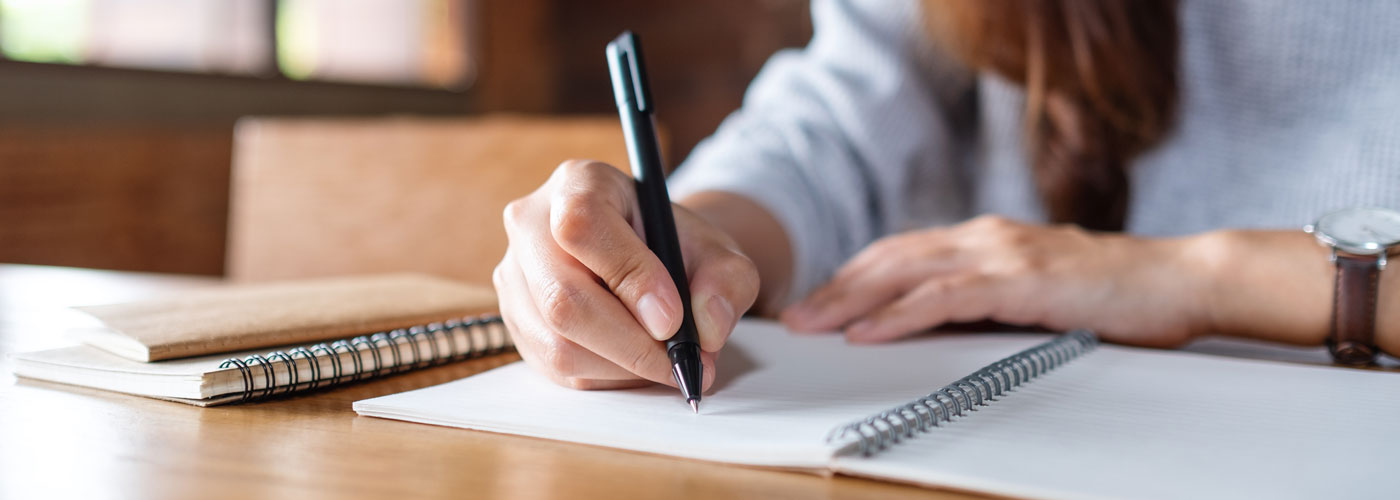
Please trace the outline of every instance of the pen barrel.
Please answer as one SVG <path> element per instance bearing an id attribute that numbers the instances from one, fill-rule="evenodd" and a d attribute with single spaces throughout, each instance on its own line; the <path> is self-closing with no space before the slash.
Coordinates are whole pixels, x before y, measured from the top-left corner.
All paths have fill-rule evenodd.
<path id="1" fill-rule="evenodd" d="M 691 307 L 691 300 L 686 269 L 681 250 L 657 143 L 654 122 L 651 114 L 640 112 L 634 109 L 624 108 L 620 114 L 627 143 L 638 203 L 647 246 L 662 262 L 676 286 L 681 300 L 682 312 L 682 322 L 679 329 L 667 342 L 667 350 L 682 342 L 699 343 Z"/>
<path id="2" fill-rule="evenodd" d="M 663 264 L 676 287 L 681 303 L 681 325 L 665 342 L 677 383 L 694 408 L 700 397 L 702 371 L 698 334 L 692 312 L 688 280 L 662 164 L 640 42 L 631 32 L 625 32 L 607 46 L 608 64 L 632 170 L 640 215 L 647 245 Z"/>
<path id="3" fill-rule="evenodd" d="M 678 331 L 667 342 L 668 350 L 679 342 L 699 342 L 691 308 L 691 300 L 685 264 L 662 168 L 659 153 L 654 146 L 655 141 L 639 141 L 638 149 L 641 162 L 633 162 L 636 189 L 647 246 L 660 259 L 678 290 L 682 308 L 682 322 Z M 655 135 L 649 115 L 639 116 L 636 131 L 640 134 Z"/>

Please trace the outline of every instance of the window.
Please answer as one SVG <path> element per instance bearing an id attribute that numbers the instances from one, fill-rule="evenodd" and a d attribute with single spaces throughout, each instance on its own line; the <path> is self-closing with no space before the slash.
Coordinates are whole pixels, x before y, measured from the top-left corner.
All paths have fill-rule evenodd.
<path id="1" fill-rule="evenodd" d="M 458 89 L 464 87 L 471 75 L 466 28 L 466 0 L 0 0 L 0 51 L 6 58 L 23 61 L 253 76 L 283 76 L 297 80 L 316 80 Z"/>

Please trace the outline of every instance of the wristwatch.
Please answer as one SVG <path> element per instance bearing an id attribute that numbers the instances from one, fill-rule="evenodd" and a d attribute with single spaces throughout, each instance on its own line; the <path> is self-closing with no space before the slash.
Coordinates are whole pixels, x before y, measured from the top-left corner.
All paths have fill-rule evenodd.
<path id="1" fill-rule="evenodd" d="M 1319 242 L 1331 249 L 1330 261 L 1336 266 L 1331 324 L 1327 344 L 1335 362 L 1348 365 L 1365 365 L 1373 363 L 1378 352 L 1374 339 L 1376 310 L 1380 274 L 1387 266 L 1388 255 L 1400 250 L 1400 211 L 1378 208 L 1349 208 L 1326 214 L 1314 223 L 1304 227 L 1304 231 L 1315 236 Z"/>

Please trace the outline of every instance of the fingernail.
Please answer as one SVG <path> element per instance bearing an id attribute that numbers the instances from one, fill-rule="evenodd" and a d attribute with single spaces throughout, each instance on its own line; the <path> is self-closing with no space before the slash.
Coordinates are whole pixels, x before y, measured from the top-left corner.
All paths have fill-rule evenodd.
<path id="1" fill-rule="evenodd" d="M 876 322 L 872 319 L 863 319 L 847 327 L 845 332 L 848 339 L 857 342 L 865 340 L 869 336 L 869 332 L 876 326 Z"/>
<path id="2" fill-rule="evenodd" d="M 654 294 L 645 294 L 638 302 L 638 308 L 644 325 L 652 337 L 658 340 L 664 340 L 669 338 L 675 333 L 669 330 L 672 324 L 670 311 L 660 299 Z"/>
<path id="3" fill-rule="evenodd" d="M 703 303 L 699 305 L 706 313 L 703 318 L 698 319 L 703 322 L 700 326 L 702 339 L 707 338 L 722 340 L 727 336 L 728 330 L 732 328 L 735 318 L 735 313 L 731 304 L 722 296 L 714 295 L 702 298 Z"/>

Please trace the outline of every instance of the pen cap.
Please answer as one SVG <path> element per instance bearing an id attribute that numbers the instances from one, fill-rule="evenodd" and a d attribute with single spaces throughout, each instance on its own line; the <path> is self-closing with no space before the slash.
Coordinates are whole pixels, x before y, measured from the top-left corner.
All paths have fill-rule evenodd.
<path id="1" fill-rule="evenodd" d="M 651 98 L 645 84 L 646 78 L 640 41 L 638 37 L 630 31 L 625 31 L 607 45 L 608 62 L 618 108 L 632 109 L 639 113 L 647 113 L 652 111 Z"/>

